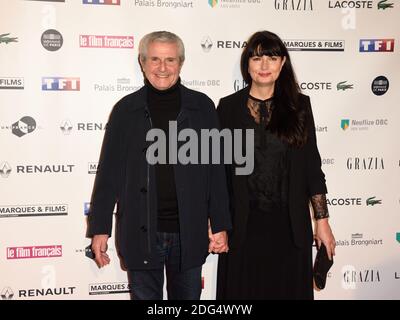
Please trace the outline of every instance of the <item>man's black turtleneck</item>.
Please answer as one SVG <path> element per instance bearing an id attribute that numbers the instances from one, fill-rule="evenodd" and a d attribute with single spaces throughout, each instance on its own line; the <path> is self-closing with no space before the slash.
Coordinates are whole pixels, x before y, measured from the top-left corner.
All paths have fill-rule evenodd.
<path id="1" fill-rule="evenodd" d="M 167 139 L 166 154 L 167 164 L 155 164 L 157 192 L 158 214 L 158 224 L 157 231 L 162 232 L 179 232 L 179 225 L 178 206 L 174 172 L 173 165 L 168 164 L 169 155 L 168 148 L 169 121 L 176 121 L 178 115 L 181 107 L 180 90 L 180 79 L 171 87 L 165 90 L 159 90 L 152 86 L 146 78 L 145 83 L 148 89 L 148 94 L 147 99 L 153 128 L 161 129 L 165 132 Z"/>

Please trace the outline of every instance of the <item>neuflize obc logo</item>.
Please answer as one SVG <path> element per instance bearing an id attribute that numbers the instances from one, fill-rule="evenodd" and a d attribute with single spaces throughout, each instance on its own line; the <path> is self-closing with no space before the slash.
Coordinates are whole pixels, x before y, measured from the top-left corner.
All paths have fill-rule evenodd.
<path id="1" fill-rule="evenodd" d="M 213 8 L 218 4 L 218 0 L 208 0 L 208 2 L 209 6 Z"/>
<path id="2" fill-rule="evenodd" d="M 45 91 L 80 91 L 80 78 L 78 77 L 42 77 L 42 90 Z"/>
<path id="3" fill-rule="evenodd" d="M 350 124 L 350 120 L 348 119 L 342 119 L 341 122 L 341 127 L 343 130 L 347 130 L 349 128 Z"/>

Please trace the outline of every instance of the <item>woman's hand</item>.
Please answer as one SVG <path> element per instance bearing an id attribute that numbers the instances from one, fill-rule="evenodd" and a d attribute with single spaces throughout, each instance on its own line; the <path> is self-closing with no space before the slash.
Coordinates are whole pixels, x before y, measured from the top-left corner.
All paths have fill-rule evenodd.
<path id="1" fill-rule="evenodd" d="M 325 245 L 329 259 L 332 260 L 332 256 L 334 256 L 335 252 L 336 242 L 328 221 L 328 218 L 326 218 L 322 219 L 316 220 L 315 231 L 315 236 L 314 236 L 317 242 L 318 248 L 320 247 L 321 243 L 321 242 Z"/>

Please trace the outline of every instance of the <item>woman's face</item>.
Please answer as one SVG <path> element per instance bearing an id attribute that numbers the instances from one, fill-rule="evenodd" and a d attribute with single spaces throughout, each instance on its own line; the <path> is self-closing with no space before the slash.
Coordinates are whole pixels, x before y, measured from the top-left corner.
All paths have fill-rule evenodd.
<path id="1" fill-rule="evenodd" d="M 252 79 L 252 84 L 261 87 L 274 87 L 275 82 L 278 78 L 282 68 L 286 60 L 286 57 L 274 56 L 268 56 L 264 55 L 260 57 L 256 56 L 249 58 L 249 64 L 248 71 Z"/>

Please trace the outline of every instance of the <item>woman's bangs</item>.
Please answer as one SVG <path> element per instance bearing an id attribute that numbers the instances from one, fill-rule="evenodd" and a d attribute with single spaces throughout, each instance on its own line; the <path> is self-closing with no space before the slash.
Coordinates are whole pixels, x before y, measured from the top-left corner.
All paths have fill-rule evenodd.
<path id="1" fill-rule="evenodd" d="M 261 57 L 265 55 L 266 56 L 282 56 L 284 55 L 279 45 L 271 42 L 272 41 L 264 41 L 266 42 L 261 42 L 254 46 L 250 51 L 250 57 L 256 56 Z"/>

